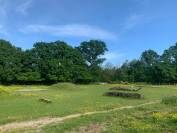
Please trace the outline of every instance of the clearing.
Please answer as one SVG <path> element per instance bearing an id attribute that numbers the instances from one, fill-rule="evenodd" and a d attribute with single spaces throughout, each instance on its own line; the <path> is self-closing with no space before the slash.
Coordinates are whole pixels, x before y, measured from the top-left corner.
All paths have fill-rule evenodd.
<path id="1" fill-rule="evenodd" d="M 103 132 L 111 133 L 124 132 L 177 132 L 177 116 L 176 105 L 165 105 L 160 102 L 163 97 L 172 96 L 177 95 L 177 91 L 176 86 L 160 86 L 155 88 L 149 85 L 145 85 L 138 93 L 143 94 L 144 98 L 142 99 L 135 99 L 116 97 L 112 97 L 104 96 L 104 93 L 108 92 L 111 87 L 121 86 L 117 84 L 93 85 L 78 85 L 67 83 L 62 83 L 50 86 L 0 86 L 0 91 L 6 92 L 8 93 L 0 93 L 0 126 L 1 132 L 44 132 L 48 133 L 67 132 Z M 51 100 L 53 103 L 44 103 L 39 101 L 39 99 L 44 97 Z M 99 129 L 97 130 L 89 130 L 91 126 Z"/>

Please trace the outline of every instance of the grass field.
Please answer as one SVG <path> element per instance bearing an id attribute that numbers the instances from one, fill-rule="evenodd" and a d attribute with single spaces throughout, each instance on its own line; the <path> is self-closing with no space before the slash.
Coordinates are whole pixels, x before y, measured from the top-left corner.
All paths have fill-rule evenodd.
<path id="1" fill-rule="evenodd" d="M 103 111 L 125 106 L 134 106 L 145 103 L 158 100 L 162 101 L 162 98 L 170 96 L 177 96 L 177 86 L 159 86 L 145 85 L 142 90 L 138 91 L 145 97 L 142 99 L 134 99 L 104 96 L 103 94 L 108 91 L 110 87 L 119 86 L 118 84 L 92 85 L 78 85 L 67 83 L 61 83 L 56 85 L 48 86 L 14 86 L 0 86 L 0 126 L 10 123 L 16 122 L 33 120 L 46 117 L 61 117 L 73 114 L 97 111 Z M 177 132 L 177 104 L 164 104 L 160 102 L 160 103 L 135 108 L 113 111 L 105 113 L 99 113 L 95 114 L 66 120 L 61 123 L 54 123 L 38 128 L 20 129 L 10 130 L 9 128 L 8 132 L 36 132 L 59 133 L 68 132 L 77 133 L 97 133 L 102 132 L 109 133 L 136 132 L 140 133 L 145 132 Z M 39 101 L 40 97 L 41 98 L 51 99 L 52 103 L 44 103 Z"/>

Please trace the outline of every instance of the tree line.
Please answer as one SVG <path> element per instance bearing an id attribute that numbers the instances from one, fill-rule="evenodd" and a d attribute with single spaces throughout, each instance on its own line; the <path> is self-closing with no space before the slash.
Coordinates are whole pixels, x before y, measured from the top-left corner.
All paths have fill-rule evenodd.
<path id="1" fill-rule="evenodd" d="M 78 47 L 73 47 L 62 41 L 48 42 L 36 42 L 31 49 L 26 50 L 16 47 L 9 42 L 5 40 L 0 40 L 0 84 L 25 84 L 44 83 L 69 82 L 79 83 L 102 82 L 119 82 L 123 81 L 132 82 L 162 83 L 177 83 L 177 43 L 164 51 L 162 55 L 158 55 L 155 51 L 151 50 L 147 50 L 142 53 L 139 59 L 130 61 L 125 61 L 121 67 L 112 66 L 111 64 L 108 64 L 104 67 L 100 67 L 106 58 L 101 58 L 108 49 L 104 41 L 98 40 L 93 40 L 81 42 Z"/>
<path id="2" fill-rule="evenodd" d="M 115 82 L 119 81 L 134 82 L 143 82 L 157 84 L 167 84 L 171 83 L 172 84 L 177 83 L 177 42 L 176 44 L 172 46 L 165 50 L 164 51 L 162 55 L 160 55 L 156 52 L 155 51 L 150 49 L 143 52 L 142 53 L 139 59 L 130 61 L 125 61 L 121 67 L 115 67 L 110 64 L 107 64 L 104 68 L 102 72 L 103 78 L 102 80 L 107 82 L 111 82 L 115 81 Z"/>
<path id="3" fill-rule="evenodd" d="M 106 59 L 99 57 L 104 54 L 107 49 L 106 45 L 103 41 L 97 40 L 84 41 L 77 47 L 73 47 L 62 41 L 48 42 L 50 43 L 44 42 L 39 42 L 35 43 L 31 49 L 27 50 L 23 50 L 14 46 L 9 42 L 5 40 L 0 40 L 0 84 L 8 84 L 17 83 L 21 84 L 44 83 L 67 82 L 86 83 L 92 82 L 99 81 L 100 77 L 101 69 L 100 64 Z"/>

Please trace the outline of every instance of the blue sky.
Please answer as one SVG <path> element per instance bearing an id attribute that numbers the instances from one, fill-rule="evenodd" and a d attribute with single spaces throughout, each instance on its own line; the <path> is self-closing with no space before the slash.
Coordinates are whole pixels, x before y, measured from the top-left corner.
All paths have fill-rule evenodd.
<path id="1" fill-rule="evenodd" d="M 24 49 L 30 49 L 36 41 L 50 41 L 63 40 L 73 46 L 78 46 L 81 41 L 93 39 L 100 39 L 106 42 L 109 50 L 106 54 L 107 62 L 111 62 L 116 65 L 120 65 L 126 59 L 130 60 L 139 58 L 141 52 L 147 49 L 152 49 L 156 51 L 160 54 L 171 45 L 177 42 L 177 0 L 0 0 L 0 38 L 8 40 L 15 45 Z"/>

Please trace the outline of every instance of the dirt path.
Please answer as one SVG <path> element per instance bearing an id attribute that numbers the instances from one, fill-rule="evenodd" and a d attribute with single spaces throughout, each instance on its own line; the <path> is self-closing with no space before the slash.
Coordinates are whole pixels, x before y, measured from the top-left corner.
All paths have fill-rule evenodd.
<path id="1" fill-rule="evenodd" d="M 31 128 L 40 128 L 47 125 L 54 123 L 64 122 L 62 121 L 69 119 L 77 118 L 81 116 L 91 115 L 94 114 L 107 113 L 113 111 L 127 109 L 135 108 L 147 105 L 156 104 L 160 102 L 159 100 L 155 100 L 157 101 L 153 101 L 142 104 L 137 105 L 133 106 L 125 106 L 121 107 L 108 110 L 102 111 L 98 111 L 82 113 L 74 114 L 62 117 L 51 118 L 49 117 L 44 117 L 39 119 L 27 121 L 18 122 L 14 122 L 3 125 L 0 126 L 0 132 L 4 132 L 16 129 Z"/>

